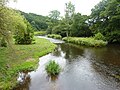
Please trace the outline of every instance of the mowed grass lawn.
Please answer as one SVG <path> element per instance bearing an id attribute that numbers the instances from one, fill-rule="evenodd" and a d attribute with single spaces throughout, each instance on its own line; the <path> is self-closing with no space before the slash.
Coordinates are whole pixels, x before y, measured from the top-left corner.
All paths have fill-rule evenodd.
<path id="1" fill-rule="evenodd" d="M 16 81 L 18 73 L 19 72 L 24 70 L 28 71 L 30 70 L 34 70 L 36 67 L 38 63 L 39 57 L 40 57 L 46 54 L 51 52 L 51 51 L 55 49 L 56 45 L 47 40 L 35 37 L 35 44 L 27 45 L 12 45 L 12 48 L 10 48 L 0 47 L 0 90 L 2 89 L 3 90 L 8 90 L 12 88 L 16 85 L 17 82 Z"/>

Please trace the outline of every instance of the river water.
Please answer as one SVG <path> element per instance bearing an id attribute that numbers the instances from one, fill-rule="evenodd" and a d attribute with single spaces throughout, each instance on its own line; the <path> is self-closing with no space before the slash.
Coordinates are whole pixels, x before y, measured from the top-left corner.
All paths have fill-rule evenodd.
<path id="1" fill-rule="evenodd" d="M 64 42 L 59 40 L 51 39 L 46 38 L 47 39 L 51 41 L 52 42 L 57 44 L 57 48 L 51 53 L 40 58 L 38 70 L 27 73 L 20 73 L 19 76 L 20 77 L 24 76 L 23 81 L 18 87 L 13 90 L 120 90 L 120 45 L 110 45 L 106 47 L 101 48 L 85 47 L 71 44 L 65 43 Z M 45 66 L 50 60 L 54 60 L 61 66 L 62 70 L 58 77 L 48 77 L 48 76 L 45 70 Z M 39 38 L 45 38 L 44 36 Z"/>

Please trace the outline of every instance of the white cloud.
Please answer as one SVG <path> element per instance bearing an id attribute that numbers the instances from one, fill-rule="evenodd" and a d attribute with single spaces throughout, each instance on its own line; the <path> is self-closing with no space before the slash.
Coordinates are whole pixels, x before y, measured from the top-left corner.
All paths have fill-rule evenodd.
<path id="1" fill-rule="evenodd" d="M 61 12 L 61 15 L 64 15 L 64 11 L 65 3 L 69 2 L 70 1 L 75 5 L 76 11 L 76 12 L 80 12 L 80 13 L 89 15 L 91 13 L 91 9 L 98 3 L 102 0 L 58 0 L 60 1 L 56 0 L 17 0 L 17 3 L 15 3 L 11 2 L 9 5 L 10 7 L 15 8 L 28 13 L 30 12 L 42 15 L 48 15 L 51 10 L 57 10 Z"/>

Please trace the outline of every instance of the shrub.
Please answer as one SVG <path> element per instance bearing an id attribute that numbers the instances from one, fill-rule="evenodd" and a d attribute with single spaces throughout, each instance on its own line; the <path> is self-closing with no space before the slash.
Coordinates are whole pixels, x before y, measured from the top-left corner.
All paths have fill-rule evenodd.
<path id="1" fill-rule="evenodd" d="M 19 34 L 14 35 L 16 45 L 17 44 L 31 44 L 33 40 L 33 35 L 32 34 L 30 35 L 31 34 L 26 34 L 24 33 L 23 35 L 19 35 Z"/>
<path id="2" fill-rule="evenodd" d="M 59 63 L 58 65 L 55 61 L 50 61 L 46 66 L 46 68 L 45 68 L 48 74 L 49 75 L 54 76 L 59 74 L 61 70 L 60 65 L 59 67 Z"/>
<path id="3" fill-rule="evenodd" d="M 105 38 L 100 32 L 96 34 L 95 33 L 94 39 L 99 40 L 105 40 Z"/>
<path id="4" fill-rule="evenodd" d="M 33 35 L 38 36 L 42 36 L 46 35 L 46 31 L 38 31 L 33 33 L 35 34 Z"/>
<path id="5" fill-rule="evenodd" d="M 62 39 L 62 36 L 57 34 L 48 34 L 47 37 L 57 39 Z"/>
<path id="6" fill-rule="evenodd" d="M 31 44 L 33 39 L 34 34 L 34 30 L 30 24 L 27 20 L 24 20 L 25 26 L 27 26 L 23 29 L 20 28 L 20 29 L 15 30 L 14 35 L 15 43 L 18 44 Z"/>
<path id="7" fill-rule="evenodd" d="M 102 40 L 96 40 L 93 38 L 84 38 L 70 37 L 66 37 L 61 40 L 64 40 L 66 42 L 70 43 L 74 43 L 75 44 L 88 46 L 95 47 L 100 47 L 108 45 L 106 44 L 108 43 Z"/>
<path id="8" fill-rule="evenodd" d="M 7 44 L 4 38 L 2 38 L 0 43 L 1 45 L 0 46 L 5 47 L 7 47 Z"/>

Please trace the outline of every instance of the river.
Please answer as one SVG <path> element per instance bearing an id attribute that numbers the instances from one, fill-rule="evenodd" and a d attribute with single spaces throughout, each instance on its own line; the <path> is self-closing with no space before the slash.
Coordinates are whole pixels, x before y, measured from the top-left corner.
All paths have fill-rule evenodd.
<path id="1" fill-rule="evenodd" d="M 87 47 L 81 46 L 65 43 L 64 42 L 59 40 L 51 39 L 44 37 L 39 37 L 41 38 L 45 38 L 51 41 L 52 42 L 57 44 L 57 48 L 51 53 L 40 58 L 38 70 L 27 73 L 20 73 L 19 76 L 24 76 L 24 83 L 23 83 L 18 87 L 13 90 L 120 90 L 120 45 L 108 45 L 107 47 L 99 48 Z M 50 60 L 54 60 L 61 66 L 62 70 L 58 77 L 54 78 L 56 77 L 51 78 L 49 77 L 48 76 L 45 70 L 45 66 Z"/>

